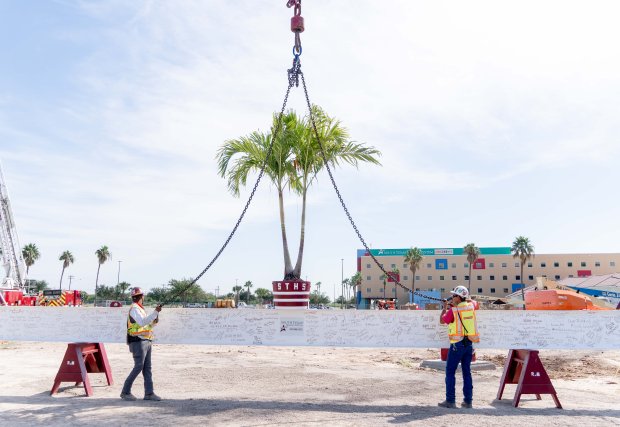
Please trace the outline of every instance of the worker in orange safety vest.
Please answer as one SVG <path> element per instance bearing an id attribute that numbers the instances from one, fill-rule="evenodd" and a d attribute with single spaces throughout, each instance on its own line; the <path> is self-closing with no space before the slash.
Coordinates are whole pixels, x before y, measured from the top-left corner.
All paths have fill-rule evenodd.
<path id="1" fill-rule="evenodd" d="M 473 355 L 473 343 L 479 342 L 479 338 L 475 312 L 478 307 L 478 303 L 469 299 L 469 290 L 463 286 L 458 286 L 451 291 L 452 297 L 450 301 L 445 300 L 439 323 L 448 325 L 448 333 L 450 344 L 446 365 L 445 383 L 446 387 L 446 400 L 437 405 L 448 408 L 456 408 L 456 398 L 455 394 L 456 382 L 455 374 L 460 362 L 463 376 L 463 389 L 464 399 L 460 407 L 467 408 L 472 408 L 473 392 L 473 382 L 471 372 L 471 363 Z"/>
<path id="2" fill-rule="evenodd" d="M 143 308 L 144 296 L 142 290 L 136 286 L 131 292 L 132 304 L 127 319 L 127 343 L 134 360 L 134 367 L 125 381 L 123 387 L 120 397 L 124 400 L 131 401 L 135 401 L 136 397 L 130 392 L 134 381 L 141 372 L 143 374 L 145 391 L 144 400 L 161 401 L 160 397 L 154 393 L 151 368 L 151 355 L 153 335 L 153 327 L 158 321 L 158 317 L 162 307 L 159 304 L 149 316 Z"/>

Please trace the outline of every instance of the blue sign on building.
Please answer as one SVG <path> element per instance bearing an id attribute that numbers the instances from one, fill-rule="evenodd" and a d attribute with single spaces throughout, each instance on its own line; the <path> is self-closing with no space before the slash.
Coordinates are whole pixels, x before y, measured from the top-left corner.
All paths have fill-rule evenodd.
<path id="1" fill-rule="evenodd" d="M 436 270 L 447 270 L 448 268 L 448 263 L 447 259 L 436 259 L 435 262 L 435 266 Z"/>
<path id="2" fill-rule="evenodd" d="M 522 286 L 521 283 L 513 283 L 512 286 L 512 292 L 515 292 L 521 289 Z M 525 288 L 526 286 L 524 283 L 523 287 Z"/>

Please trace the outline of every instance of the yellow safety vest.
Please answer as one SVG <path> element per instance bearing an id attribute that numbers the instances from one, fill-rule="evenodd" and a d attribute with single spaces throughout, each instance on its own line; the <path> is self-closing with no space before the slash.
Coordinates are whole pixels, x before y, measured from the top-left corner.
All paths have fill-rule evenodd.
<path id="1" fill-rule="evenodd" d="M 145 326 L 141 326 L 137 323 L 133 321 L 130 314 L 128 314 L 127 321 L 127 331 L 128 335 L 132 336 L 136 336 L 148 340 L 153 340 L 153 324 L 151 323 Z M 140 311 L 143 317 L 147 317 L 145 310 L 137 304 L 135 302 L 131 307 L 136 308 Z"/>
<path id="2" fill-rule="evenodd" d="M 476 343 L 480 341 L 477 326 L 474 304 L 467 302 L 462 302 L 457 306 L 451 308 L 454 316 L 454 321 L 448 325 L 448 331 L 450 342 L 454 343 L 462 341 L 467 336 L 470 341 Z"/>

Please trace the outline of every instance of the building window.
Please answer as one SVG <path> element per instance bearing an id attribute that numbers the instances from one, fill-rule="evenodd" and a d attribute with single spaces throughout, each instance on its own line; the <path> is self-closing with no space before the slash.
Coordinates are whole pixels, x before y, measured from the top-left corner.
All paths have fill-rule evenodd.
<path id="1" fill-rule="evenodd" d="M 615 267 L 615 261 L 610 261 L 610 265 L 611 267 Z"/>
<path id="2" fill-rule="evenodd" d="M 515 280 L 520 280 L 521 279 L 520 275 L 516 275 L 515 278 Z"/>
<path id="3" fill-rule="evenodd" d="M 443 281 L 445 278 L 445 276 L 440 276 L 440 280 Z"/>
<path id="4" fill-rule="evenodd" d="M 567 262 L 567 266 L 570 267 L 574 266 L 573 265 L 573 263 L 571 262 Z"/>
<path id="5" fill-rule="evenodd" d="M 427 265 L 427 268 L 431 268 L 432 266 L 432 264 L 431 263 L 427 263 L 426 267 Z"/>
<path id="6" fill-rule="evenodd" d="M 432 276 L 427 276 L 427 280 L 430 281 L 432 281 Z"/>
<path id="7" fill-rule="evenodd" d="M 575 276 L 571 274 L 567 277 L 572 278 Z"/>
<path id="8" fill-rule="evenodd" d="M 580 265 L 582 266 L 580 267 L 586 267 L 587 266 L 586 262 L 584 262 L 582 261 Z"/>
<path id="9" fill-rule="evenodd" d="M 452 263 L 451 266 L 452 268 L 456 268 L 456 263 Z"/>
<path id="10" fill-rule="evenodd" d="M 508 288 L 504 288 L 503 291 L 503 292 L 507 294 L 509 290 Z"/>
<path id="11" fill-rule="evenodd" d="M 481 281 L 482 280 L 482 276 L 478 275 L 477 278 L 478 281 Z"/>
<path id="12" fill-rule="evenodd" d="M 406 264 L 403 264 L 403 269 L 407 269 L 408 268 L 408 264 L 404 263 Z"/>
<path id="13" fill-rule="evenodd" d="M 489 265 L 490 268 L 494 268 L 494 263 L 492 262 L 490 262 Z"/>
<path id="14" fill-rule="evenodd" d="M 501 264 L 502 268 L 506 268 L 507 267 L 507 263 L 503 263 Z"/>
<path id="15" fill-rule="evenodd" d="M 545 262 L 541 262 L 541 267 L 544 267 L 542 268 L 546 267 L 546 263 Z"/>
<path id="16" fill-rule="evenodd" d="M 560 275 L 555 275 L 555 280 L 560 280 Z"/>
<path id="17" fill-rule="evenodd" d="M 465 281 L 468 281 L 469 279 L 469 275 L 465 275 L 464 278 Z"/>
<path id="18" fill-rule="evenodd" d="M 454 281 L 458 280 L 457 279 L 457 276 L 454 276 L 453 274 L 452 279 Z"/>
<path id="19" fill-rule="evenodd" d="M 396 294 L 394 293 L 396 293 L 396 289 L 394 288 L 392 288 L 392 293 Z"/>
<path id="20" fill-rule="evenodd" d="M 508 277 L 505 275 L 503 275 L 502 278 L 502 280 L 506 281 L 507 279 L 508 281 Z"/>
<path id="21" fill-rule="evenodd" d="M 595 263 L 595 267 L 600 267 L 600 262 L 596 261 Z"/>
<path id="22" fill-rule="evenodd" d="M 542 275 L 543 278 L 547 278 L 547 275 Z"/>
<path id="23" fill-rule="evenodd" d="M 533 266 L 531 262 L 528 262 L 527 266 L 528 268 L 532 268 Z"/>
<path id="24" fill-rule="evenodd" d="M 490 288 L 490 293 L 495 293 L 496 292 L 495 288 Z"/>
<path id="25" fill-rule="evenodd" d="M 554 262 L 553 266 L 557 268 L 558 266 L 559 268 L 559 262 Z"/>
<path id="26" fill-rule="evenodd" d="M 516 268 L 520 267 L 520 263 L 518 262 L 516 262 L 515 265 L 515 267 L 518 267 Z"/>
<path id="27" fill-rule="evenodd" d="M 464 268 L 468 268 L 469 266 L 469 264 L 468 263 L 464 263 Z"/>
<path id="28" fill-rule="evenodd" d="M 366 264 L 366 268 L 371 268 L 371 264 Z"/>
<path id="29" fill-rule="evenodd" d="M 371 276 L 366 276 L 366 280 L 369 281 L 371 280 Z"/>
<path id="30" fill-rule="evenodd" d="M 394 269 L 396 268 L 396 264 L 391 264 L 391 268 Z"/>
<path id="31" fill-rule="evenodd" d="M 408 276 L 404 276 L 403 279 L 404 280 L 408 280 Z"/>
<path id="32" fill-rule="evenodd" d="M 440 288 L 440 292 L 445 293 L 446 289 L 444 288 Z"/>
<path id="33" fill-rule="evenodd" d="M 420 288 L 415 288 L 416 291 L 420 291 Z"/>
<path id="34" fill-rule="evenodd" d="M 529 275 L 528 278 L 530 280 L 534 280 L 534 276 L 533 275 Z"/>
<path id="35" fill-rule="evenodd" d="M 380 275 L 379 280 L 384 280 L 386 276 L 384 275 Z"/>
<path id="36" fill-rule="evenodd" d="M 415 280 L 420 280 L 420 276 L 415 276 Z"/>
<path id="37" fill-rule="evenodd" d="M 488 278 L 492 281 L 496 280 L 495 279 L 495 276 L 493 275 L 492 275 Z"/>
<path id="38" fill-rule="evenodd" d="M 370 293 L 371 292 L 371 288 L 367 288 L 367 293 Z"/>
<path id="39" fill-rule="evenodd" d="M 483 289 L 482 288 L 478 288 L 478 290 L 477 290 L 480 295 L 483 291 Z"/>

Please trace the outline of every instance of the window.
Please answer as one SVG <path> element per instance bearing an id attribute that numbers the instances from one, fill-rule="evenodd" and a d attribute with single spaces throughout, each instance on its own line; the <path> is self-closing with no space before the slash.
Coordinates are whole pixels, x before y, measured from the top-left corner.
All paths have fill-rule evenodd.
<path id="1" fill-rule="evenodd" d="M 452 263 L 451 266 L 452 268 L 456 268 L 456 263 Z"/>
<path id="2" fill-rule="evenodd" d="M 477 278 L 478 281 L 481 281 L 482 280 L 482 276 L 478 275 Z"/>
<path id="3" fill-rule="evenodd" d="M 469 275 L 465 275 L 464 278 L 465 281 L 468 281 L 469 279 Z"/>
<path id="4" fill-rule="evenodd" d="M 495 293 L 496 292 L 495 288 L 490 288 L 490 293 Z"/>
<path id="5" fill-rule="evenodd" d="M 507 279 L 508 281 L 508 277 L 505 275 L 503 275 L 502 278 L 502 280 L 506 281 Z"/>
<path id="6" fill-rule="evenodd" d="M 456 281 L 457 280 L 457 276 L 453 275 L 452 278 L 453 281 Z"/>
<path id="7" fill-rule="evenodd" d="M 371 264 L 366 264 L 366 268 L 371 268 Z"/>
<path id="8" fill-rule="evenodd" d="M 420 291 L 420 288 L 415 288 L 416 291 Z"/>
<path id="9" fill-rule="evenodd" d="M 559 262 L 555 262 L 554 261 L 553 266 L 557 268 L 558 266 L 559 268 Z"/>
<path id="10" fill-rule="evenodd" d="M 516 268 L 520 267 L 520 263 L 519 262 L 515 262 L 515 267 L 518 267 Z"/>
<path id="11" fill-rule="evenodd" d="M 432 264 L 431 263 L 427 263 L 426 267 L 427 265 L 427 268 L 431 268 L 432 266 Z"/>
<path id="12" fill-rule="evenodd" d="M 507 263 L 502 263 L 501 266 L 502 268 L 506 268 L 507 267 Z"/>
<path id="13" fill-rule="evenodd" d="M 408 276 L 404 276 L 403 279 L 404 280 L 408 280 Z"/>
<path id="14" fill-rule="evenodd" d="M 560 275 L 555 275 L 555 280 L 560 280 Z"/>
<path id="15" fill-rule="evenodd" d="M 494 264 L 492 261 L 490 264 L 489 262 L 489 267 L 492 268 L 494 268 Z"/>
<path id="16" fill-rule="evenodd" d="M 515 280 L 520 280 L 521 279 L 520 275 L 516 275 L 515 278 Z"/>
<path id="17" fill-rule="evenodd" d="M 495 276 L 493 275 L 492 275 L 488 278 L 492 281 L 496 280 L 495 279 Z"/>
<path id="18" fill-rule="evenodd" d="M 570 267 L 574 266 L 573 265 L 573 263 L 571 262 L 567 262 L 567 266 Z"/>
<path id="19" fill-rule="evenodd" d="M 403 268 L 406 269 L 408 268 L 408 264 L 404 263 L 406 264 L 403 264 Z"/>
<path id="20" fill-rule="evenodd" d="M 396 264 L 391 264 L 391 268 L 394 269 L 396 268 Z"/>
<path id="21" fill-rule="evenodd" d="M 533 275 L 529 275 L 528 278 L 528 280 L 534 280 L 534 276 Z"/>
<path id="22" fill-rule="evenodd" d="M 432 276 L 427 276 L 427 280 L 430 281 L 432 281 Z"/>
<path id="23" fill-rule="evenodd" d="M 477 290 L 479 294 L 483 293 L 483 289 L 482 288 L 478 288 Z"/>
<path id="24" fill-rule="evenodd" d="M 545 266 L 546 268 L 546 263 L 545 262 L 541 262 L 540 266 L 544 268 Z"/>
<path id="25" fill-rule="evenodd" d="M 468 263 L 464 263 L 464 268 L 468 268 L 469 266 L 469 264 Z"/>
<path id="26" fill-rule="evenodd" d="M 543 278 L 547 278 L 547 275 L 542 275 Z"/>
<path id="27" fill-rule="evenodd" d="M 445 288 L 440 288 L 440 292 L 444 293 L 446 290 Z"/>
<path id="28" fill-rule="evenodd" d="M 394 293 L 396 293 L 396 289 L 394 288 L 392 288 L 392 293 L 396 294 Z"/>
<path id="29" fill-rule="evenodd" d="M 610 261 L 610 265 L 611 267 L 615 267 L 615 261 Z"/>
<path id="30" fill-rule="evenodd" d="M 582 261 L 580 265 L 582 266 L 580 267 L 586 267 L 587 266 L 586 262 L 584 262 Z"/>
<path id="31" fill-rule="evenodd" d="M 372 280 L 371 279 L 371 276 L 367 276 L 366 279 L 368 281 Z"/>
<path id="32" fill-rule="evenodd" d="M 415 280 L 420 280 L 420 276 L 415 276 Z"/>
<path id="33" fill-rule="evenodd" d="M 600 267 L 600 262 L 598 261 L 595 262 L 595 267 Z"/>
<path id="34" fill-rule="evenodd" d="M 532 266 L 533 266 L 531 262 L 528 262 L 527 266 L 528 268 L 532 268 Z"/>
<path id="35" fill-rule="evenodd" d="M 445 278 L 445 276 L 440 276 L 440 280 L 443 281 Z"/>
<path id="36" fill-rule="evenodd" d="M 367 288 L 366 290 L 368 294 L 369 293 L 371 292 L 371 288 Z"/>
<path id="37" fill-rule="evenodd" d="M 507 294 L 509 290 L 508 288 L 503 288 L 503 292 Z"/>
<path id="38" fill-rule="evenodd" d="M 380 275 L 379 280 L 384 280 L 386 276 L 384 275 Z"/>
<path id="39" fill-rule="evenodd" d="M 571 274 L 571 275 L 568 276 L 569 278 L 573 278 L 575 276 Z"/>

